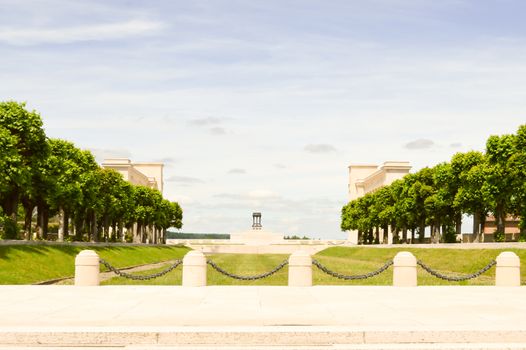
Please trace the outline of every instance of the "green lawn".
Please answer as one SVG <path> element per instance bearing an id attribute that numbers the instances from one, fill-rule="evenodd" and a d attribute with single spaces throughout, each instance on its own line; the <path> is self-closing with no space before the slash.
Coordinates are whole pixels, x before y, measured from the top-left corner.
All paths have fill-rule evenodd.
<path id="1" fill-rule="evenodd" d="M 86 249 L 96 250 L 100 256 L 116 267 L 131 266 L 183 258 L 188 249 L 184 247 L 164 246 L 166 247 L 126 246 L 100 247 L 64 245 L 13 245 L 0 247 L 0 284 L 27 284 L 74 275 L 74 260 L 79 251 Z M 526 250 L 515 249 L 460 249 L 362 248 L 332 247 L 317 254 L 313 257 L 330 269 L 343 274 L 362 274 L 377 269 L 402 250 L 410 251 L 419 259 L 433 268 L 445 274 L 468 274 L 480 269 L 503 250 L 511 250 L 518 254 L 521 259 L 522 265 L 526 266 Z M 267 272 L 289 257 L 285 255 L 269 254 L 265 255 L 221 254 L 208 257 L 221 267 L 230 272 L 241 275 L 252 275 Z M 256 281 L 242 281 L 229 278 L 220 274 L 208 266 L 208 285 L 287 285 L 287 267 L 270 277 Z M 380 275 L 367 280 L 345 281 L 326 275 L 313 266 L 313 283 L 318 284 L 392 285 L 392 267 Z M 492 285 L 494 281 L 495 267 L 475 280 L 453 283 L 439 280 L 418 267 L 418 280 L 420 285 L 452 284 L 457 285 Z M 133 281 L 117 277 L 104 282 L 102 284 L 150 284 L 181 285 L 182 265 L 175 270 L 160 278 L 148 281 Z M 167 266 L 134 274 L 149 274 L 164 270 Z M 521 273 L 522 284 L 526 284 L 526 267 L 523 267 Z"/>
<path id="2" fill-rule="evenodd" d="M 510 250 L 518 254 L 522 265 L 526 264 L 526 250 L 515 249 L 504 249 L 500 250 L 488 249 L 410 249 L 362 248 L 332 247 L 317 254 L 313 257 L 330 269 L 343 274 L 362 274 L 375 270 L 394 257 L 399 250 L 410 251 L 419 259 L 436 270 L 448 275 L 472 273 L 484 267 L 490 260 L 495 258 L 501 251 Z M 259 274 L 270 270 L 286 259 L 287 255 L 268 254 L 264 255 L 222 254 L 209 256 L 213 261 L 224 269 L 235 274 L 246 275 Z M 383 273 L 370 279 L 354 281 L 345 281 L 326 275 L 317 268 L 313 266 L 313 283 L 319 285 L 392 285 L 392 267 Z M 241 281 L 232 279 L 220 274 L 208 266 L 208 285 L 286 285 L 288 269 L 283 269 L 271 277 L 256 281 Z M 418 267 L 418 284 L 423 285 L 490 285 L 494 284 L 495 267 L 481 276 L 473 280 L 462 282 L 450 282 L 439 280 Z M 147 281 L 132 281 L 121 278 L 114 278 L 102 284 L 148 284 L 181 285 L 181 266 L 175 270 L 158 279 Z M 522 284 L 526 284 L 526 268 L 521 268 L 521 275 Z M 148 274 L 165 269 L 160 268 L 155 270 L 141 272 L 141 274 Z"/>
<path id="3" fill-rule="evenodd" d="M 69 245 L 0 245 L 0 284 L 30 284 L 52 279 L 74 276 L 74 263 L 75 257 L 82 249 L 91 249 L 97 251 L 100 257 L 106 260 L 116 267 L 124 267 L 182 258 L 189 249 L 185 247 L 166 246 L 160 247 L 128 246 L 101 247 Z"/>

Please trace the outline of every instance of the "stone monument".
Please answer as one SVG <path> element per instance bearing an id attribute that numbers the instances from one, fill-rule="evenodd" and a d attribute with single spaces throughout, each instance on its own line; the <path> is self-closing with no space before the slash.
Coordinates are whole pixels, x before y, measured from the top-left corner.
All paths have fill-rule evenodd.
<path id="1" fill-rule="evenodd" d="M 262 216 L 260 212 L 253 212 L 252 217 L 253 220 L 252 225 L 252 230 L 249 230 L 237 233 L 233 233 L 229 236 L 232 243 L 249 245 L 267 245 L 279 243 L 284 242 L 283 235 L 265 230 L 263 228 L 261 222 L 261 218 Z"/>

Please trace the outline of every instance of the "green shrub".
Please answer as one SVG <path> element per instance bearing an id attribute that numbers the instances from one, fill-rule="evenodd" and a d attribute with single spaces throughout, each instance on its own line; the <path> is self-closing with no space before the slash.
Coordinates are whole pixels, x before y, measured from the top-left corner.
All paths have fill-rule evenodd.
<path id="1" fill-rule="evenodd" d="M 456 237 L 456 232 L 454 227 L 450 226 L 448 226 L 443 236 L 443 239 L 445 243 L 455 243 L 457 242 Z"/>
<path id="2" fill-rule="evenodd" d="M 3 220 L 3 224 L 2 239 L 16 239 L 18 238 L 19 228 L 16 222 L 10 218 L 4 216 Z"/>
<path id="3" fill-rule="evenodd" d="M 495 243 L 496 242 L 504 242 L 505 240 L 505 234 L 503 232 L 495 231 L 493 234 Z"/>

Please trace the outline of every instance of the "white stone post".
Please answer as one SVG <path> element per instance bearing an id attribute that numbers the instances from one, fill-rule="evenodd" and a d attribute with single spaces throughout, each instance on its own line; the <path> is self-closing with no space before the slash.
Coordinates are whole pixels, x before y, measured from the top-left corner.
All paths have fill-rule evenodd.
<path id="1" fill-rule="evenodd" d="M 308 286 L 312 286 L 312 260 L 311 255 L 304 251 L 298 250 L 292 254 L 289 258 L 288 286 L 301 287 Z"/>
<path id="2" fill-rule="evenodd" d="M 393 270 L 393 286 L 400 287 L 413 287 L 417 286 L 417 262 L 415 257 L 412 253 L 408 252 L 398 252 L 394 259 Z"/>
<path id="3" fill-rule="evenodd" d="M 186 287 L 197 287 L 206 286 L 207 282 L 207 267 L 206 258 L 202 252 L 193 250 L 186 254 L 183 260 L 182 285 Z"/>
<path id="4" fill-rule="evenodd" d="M 391 245 L 392 243 L 393 245 L 393 233 L 390 225 L 388 225 L 387 232 L 387 236 L 388 236 L 387 240 L 387 244 Z"/>
<path id="5" fill-rule="evenodd" d="M 497 264 L 496 267 L 496 275 L 495 286 L 520 286 L 520 260 L 518 256 L 513 252 L 502 252 L 496 259 Z"/>
<path id="6" fill-rule="evenodd" d="M 379 244 L 384 244 L 384 231 L 381 227 L 378 231 L 379 239 Z"/>
<path id="7" fill-rule="evenodd" d="M 99 286 L 99 257 L 95 251 L 91 250 L 83 250 L 75 257 L 75 286 Z"/>
<path id="8" fill-rule="evenodd" d="M 350 232 L 349 230 L 348 239 L 349 243 L 356 245 L 358 244 L 358 231 L 356 230 L 351 230 Z"/>

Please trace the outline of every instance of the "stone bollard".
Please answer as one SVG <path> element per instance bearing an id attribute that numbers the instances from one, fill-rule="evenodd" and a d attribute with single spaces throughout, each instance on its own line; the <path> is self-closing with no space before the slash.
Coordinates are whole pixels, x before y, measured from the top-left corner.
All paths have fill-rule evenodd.
<path id="1" fill-rule="evenodd" d="M 496 267 L 496 275 L 495 286 L 520 286 L 520 260 L 518 256 L 513 252 L 502 252 L 496 259 L 497 264 Z"/>
<path id="2" fill-rule="evenodd" d="M 187 253 L 183 259 L 182 285 L 186 287 L 197 287 L 206 286 L 207 282 L 207 265 L 206 258 L 203 253 L 199 251 L 194 250 Z"/>
<path id="3" fill-rule="evenodd" d="M 301 287 L 308 286 L 312 286 L 312 260 L 311 255 L 304 251 L 298 250 L 292 254 L 289 258 L 288 286 Z"/>
<path id="4" fill-rule="evenodd" d="M 393 270 L 393 286 L 400 287 L 413 287 L 417 286 L 417 262 L 415 257 L 412 253 L 408 252 L 398 252 L 394 259 Z"/>
<path id="5" fill-rule="evenodd" d="M 75 286 L 99 286 L 99 256 L 95 251 L 91 250 L 83 250 L 75 257 Z"/>

